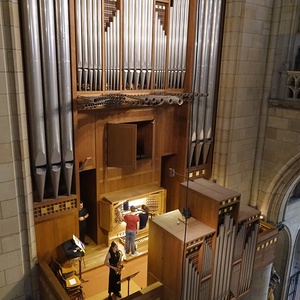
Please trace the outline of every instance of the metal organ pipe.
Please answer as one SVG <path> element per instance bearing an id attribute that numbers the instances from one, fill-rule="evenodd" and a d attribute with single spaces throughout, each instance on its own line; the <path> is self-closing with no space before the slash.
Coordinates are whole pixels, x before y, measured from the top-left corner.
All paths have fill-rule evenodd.
<path id="1" fill-rule="evenodd" d="M 199 87 L 201 93 L 206 95 L 211 91 L 208 91 L 208 79 L 209 67 L 212 62 L 210 60 L 210 50 L 212 38 L 211 36 L 212 34 L 212 23 L 213 17 L 212 19 L 213 2 L 215 2 L 211 0 L 209 1 L 205 1 L 204 15 L 203 38 L 203 44 L 201 56 L 200 82 Z M 201 103 L 198 108 L 198 118 L 200 117 L 201 124 L 198 128 L 198 140 L 204 144 L 205 132 L 206 128 L 205 127 L 205 123 L 207 112 L 207 97 L 204 96 L 199 98 Z M 201 152 L 197 151 L 196 154 L 196 160 L 199 165 L 200 158 Z M 201 164 L 205 163 L 203 160 Z"/>
<path id="2" fill-rule="evenodd" d="M 43 77 L 44 97 L 47 143 L 48 165 L 51 178 L 53 192 L 55 199 L 58 195 L 59 184 L 61 169 L 61 150 L 60 139 L 59 116 L 58 94 L 57 71 L 55 32 L 55 26 L 54 22 L 55 18 L 54 11 L 54 3 L 50 0 L 41 0 L 40 5 L 41 35 L 41 40 L 43 64 Z"/>
<path id="3" fill-rule="evenodd" d="M 195 60 L 194 71 L 193 78 L 194 76 L 193 86 L 193 90 L 196 94 L 200 92 L 200 82 L 199 77 L 201 73 L 201 55 L 203 40 L 203 33 L 204 11 L 204 6 L 203 1 L 198 1 L 197 6 L 197 16 L 196 20 L 197 26 L 196 45 L 195 50 Z M 191 130 L 190 134 L 191 136 L 190 153 L 190 157 L 189 166 L 191 167 L 192 163 L 192 159 L 195 151 L 196 152 L 195 156 L 196 158 L 195 165 L 198 166 L 199 159 L 201 151 L 201 146 L 200 141 L 196 140 L 202 127 L 201 124 L 202 117 L 198 116 L 200 110 L 198 108 L 201 104 L 200 100 L 200 96 L 196 95 L 193 102 L 192 107 Z"/>
<path id="4" fill-rule="evenodd" d="M 180 69 L 181 74 L 180 79 L 181 77 L 181 82 L 179 86 L 177 87 L 183 88 L 184 84 L 185 75 L 186 71 L 186 62 L 187 44 L 187 38 L 188 26 L 189 4 L 189 0 L 185 0 L 184 7 L 185 7 L 184 12 L 183 33 L 182 46 L 182 50 L 181 67 L 181 71 Z"/>
<path id="5" fill-rule="evenodd" d="M 94 75 L 94 62 L 93 47 L 94 49 L 93 40 L 93 4 L 92 0 L 87 0 L 87 47 L 88 53 L 87 51 L 88 69 L 88 89 L 92 91 L 94 84 L 93 85 Z"/>
<path id="6" fill-rule="evenodd" d="M 255 224 L 255 226 L 252 230 L 248 238 L 245 246 L 244 251 L 242 262 L 241 273 L 240 278 L 238 295 L 240 295 L 249 290 L 250 286 L 253 268 L 255 256 L 256 250 L 255 252 L 258 232 L 259 226 L 258 224 Z"/>
<path id="7" fill-rule="evenodd" d="M 164 80 L 163 76 L 164 76 L 163 70 L 165 69 L 165 61 L 166 57 L 165 55 L 166 43 L 166 39 L 165 30 L 164 30 L 159 18 L 158 12 L 156 10 L 155 15 L 155 26 L 156 24 L 155 33 L 155 45 L 154 66 L 154 85 L 155 89 L 163 89 L 164 87 Z"/>
<path id="8" fill-rule="evenodd" d="M 70 52 L 69 29 L 68 6 L 66 1 L 60 0 L 56 0 L 56 21 L 57 43 L 58 78 L 60 111 L 61 137 L 63 171 L 66 185 L 67 195 L 71 195 L 71 189 L 74 161 L 73 139 L 72 111 L 71 84 L 71 69 Z"/>
<path id="9" fill-rule="evenodd" d="M 116 17 L 115 15 L 116 21 L 115 31 L 116 41 L 116 45 L 115 50 L 116 54 L 115 55 L 116 59 L 115 66 L 114 66 L 116 70 L 115 71 L 115 78 L 116 82 L 115 87 L 116 90 L 120 89 L 120 50 L 120 40 L 119 36 L 120 30 L 120 10 L 116 11 Z"/>
<path id="10" fill-rule="evenodd" d="M 59 192 L 60 176 L 62 164 L 65 177 L 65 188 L 70 195 L 73 170 L 73 142 L 72 134 L 73 128 L 72 124 L 71 79 L 69 35 L 69 24 L 68 15 L 69 11 L 68 2 L 61 0 L 54 1 L 41 0 L 38 7 L 37 1 L 25 1 L 20 1 L 20 13 L 23 31 L 24 52 L 26 63 L 25 70 L 26 74 L 25 79 L 31 79 L 26 81 L 27 103 L 29 119 L 29 138 L 31 153 L 31 164 L 36 186 L 38 200 L 42 201 L 45 197 L 57 197 Z M 46 180 L 49 175 L 51 180 Z M 47 181 L 47 189 L 45 194 L 46 183 Z"/>
<path id="11" fill-rule="evenodd" d="M 29 138 L 31 154 L 31 168 L 32 168 L 39 199 L 41 201 L 43 198 L 45 186 L 46 174 L 46 163 L 47 165 L 46 150 L 45 130 L 44 121 L 43 100 L 42 85 L 42 76 L 40 50 L 40 41 L 38 19 L 38 10 L 37 1 L 33 0 L 25 0 L 19 2 L 20 8 L 20 13 L 22 22 L 22 26 L 24 29 L 22 36 L 23 37 L 25 61 L 28 63 L 25 66 L 25 74 L 28 112 L 29 118 L 28 122 L 29 126 Z"/>
<path id="12" fill-rule="evenodd" d="M 129 53 L 128 55 L 129 49 L 128 37 L 129 27 L 128 29 L 129 23 L 129 0 L 123 0 L 123 87 L 125 90 L 127 83 L 128 73 L 129 63 L 128 58 L 129 60 Z"/>
<path id="13" fill-rule="evenodd" d="M 98 65 L 98 53 L 97 32 L 98 30 L 97 25 L 98 0 L 93 0 L 92 5 L 93 8 L 92 13 L 92 24 L 93 34 L 92 38 L 93 54 L 93 68 L 92 66 L 93 72 L 93 83 L 92 90 L 97 90 L 98 84 L 98 71 L 97 67 Z"/>
<path id="14" fill-rule="evenodd" d="M 142 30 L 141 32 L 142 27 L 141 18 L 143 13 L 141 9 L 141 2 L 143 1 L 135 1 L 135 33 L 134 31 L 135 37 L 134 60 L 134 85 L 135 89 L 138 89 L 139 85 L 140 75 L 141 69 L 140 71 L 141 63 L 141 36 Z"/>
<path id="15" fill-rule="evenodd" d="M 168 73 L 169 79 L 169 84 L 168 82 L 170 88 L 183 88 L 185 71 L 186 71 L 186 55 L 187 39 L 188 21 L 189 1 L 185 0 L 178 0 L 173 2 L 173 6 L 170 7 L 170 30 L 169 34 L 170 38 L 168 47 L 169 47 Z"/>
<path id="16" fill-rule="evenodd" d="M 134 21 L 135 17 L 135 9 L 134 0 L 128 0 L 128 32 L 126 33 L 128 36 L 128 77 L 128 88 L 129 90 L 133 89 L 133 84 L 132 86 L 134 74 L 134 51 L 135 37 L 133 33 L 134 33 L 135 23 Z"/>
<path id="17" fill-rule="evenodd" d="M 145 88 L 145 81 L 147 70 L 146 71 L 147 65 L 147 61 L 146 57 L 147 49 L 147 31 L 149 14 L 148 7 L 148 2 L 146 1 L 141 1 L 141 8 L 142 16 L 141 20 L 146 24 L 142 26 L 141 31 L 141 62 L 140 67 L 141 65 L 140 80 L 140 88 L 143 89 Z"/>
<path id="18" fill-rule="evenodd" d="M 210 52 L 210 56 L 209 61 L 210 62 L 209 69 L 208 81 L 207 92 L 208 93 L 207 100 L 206 114 L 205 125 L 205 134 L 204 153 L 204 157 L 203 162 L 206 163 L 211 143 L 212 133 L 212 122 L 214 107 L 215 90 L 216 80 L 216 74 L 218 47 L 220 27 L 220 21 L 219 23 L 221 12 L 221 6 L 222 0 L 214 1 L 212 25 Z"/>
<path id="19" fill-rule="evenodd" d="M 219 233 L 217 238 L 216 249 L 214 264 L 213 280 L 211 294 L 211 300 L 220 299 L 227 299 L 229 292 L 229 285 L 230 281 L 228 279 L 231 275 L 234 239 L 235 233 L 234 235 L 235 228 L 233 225 L 233 220 L 230 215 L 225 214 L 224 219 L 224 223 L 220 225 L 219 229 Z"/>
<path id="20" fill-rule="evenodd" d="M 98 5 L 97 10 L 97 15 L 98 19 L 97 24 L 97 61 L 98 79 L 99 77 L 98 82 L 97 89 L 100 90 L 102 89 L 102 73 L 103 75 L 102 66 L 102 13 L 101 15 L 102 9 L 102 0 L 97 0 Z"/>
<path id="21" fill-rule="evenodd" d="M 189 279 L 188 281 L 189 265 L 189 261 L 187 257 L 185 259 L 184 279 L 183 288 L 183 299 L 186 299 L 186 297 L 188 289 L 188 285 Z"/>
<path id="22" fill-rule="evenodd" d="M 147 30 L 146 57 L 146 71 L 146 89 L 149 89 L 150 87 L 150 82 L 152 70 L 152 44 L 153 36 L 152 38 L 153 32 L 153 25 L 152 27 L 153 21 L 153 12 L 154 8 L 153 1 L 149 1 L 149 0 L 146 2 L 148 3 L 147 8 L 148 14 L 147 23 L 146 28 L 147 26 Z"/>
<path id="23" fill-rule="evenodd" d="M 89 87 L 88 86 L 88 43 L 87 22 L 88 18 L 87 13 L 87 5 L 86 0 L 81 0 L 81 34 L 82 54 L 82 62 L 83 82 L 83 90 L 87 91 Z"/>
<path id="24" fill-rule="evenodd" d="M 212 118 L 215 94 L 216 76 L 216 70 L 219 46 L 221 5 L 223 0 L 199 0 L 197 6 L 197 30 L 195 56 L 196 57 L 194 69 L 194 85 L 193 89 L 195 93 L 199 93 L 203 95 L 195 98 L 193 105 L 193 113 L 191 123 L 191 132 L 190 157 L 189 166 L 202 164 L 206 163 L 210 148 L 212 133 Z M 203 156 L 200 155 L 203 150 Z M 202 161 L 199 160 L 202 156 Z"/>
<path id="25" fill-rule="evenodd" d="M 76 41 L 77 45 L 76 49 L 77 57 L 77 76 L 78 90 L 81 91 L 82 87 L 82 82 L 83 62 L 82 46 L 81 41 L 81 34 L 82 36 L 81 29 L 82 25 L 81 24 L 81 0 L 76 0 L 75 6 L 76 14 Z"/>

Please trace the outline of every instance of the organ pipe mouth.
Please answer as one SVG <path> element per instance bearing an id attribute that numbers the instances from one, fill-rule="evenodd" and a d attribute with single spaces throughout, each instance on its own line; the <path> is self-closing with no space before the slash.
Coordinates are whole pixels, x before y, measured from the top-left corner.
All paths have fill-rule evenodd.
<path id="1" fill-rule="evenodd" d="M 109 108 L 113 107 L 122 108 L 122 107 L 126 108 L 131 107 L 135 108 L 140 107 L 154 107 L 164 105 L 164 104 L 181 106 L 186 102 L 192 102 L 196 96 L 208 97 L 204 94 L 185 93 L 179 94 L 166 93 L 162 94 L 155 93 L 153 94 L 144 94 L 140 95 L 124 94 L 110 94 L 98 96 L 78 96 L 77 101 L 78 106 L 78 110 L 89 110 Z"/>

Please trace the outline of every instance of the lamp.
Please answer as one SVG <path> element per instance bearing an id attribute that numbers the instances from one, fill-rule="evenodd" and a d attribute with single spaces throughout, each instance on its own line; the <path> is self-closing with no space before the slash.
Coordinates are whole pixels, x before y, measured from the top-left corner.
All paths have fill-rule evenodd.
<path id="1" fill-rule="evenodd" d="M 92 158 L 93 157 L 88 157 L 80 164 L 79 169 L 79 171 L 83 171 L 86 167 Z"/>

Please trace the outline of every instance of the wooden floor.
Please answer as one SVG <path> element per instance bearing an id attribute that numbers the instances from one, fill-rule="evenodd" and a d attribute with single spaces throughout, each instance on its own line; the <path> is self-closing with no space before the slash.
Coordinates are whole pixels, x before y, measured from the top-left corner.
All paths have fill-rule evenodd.
<path id="1" fill-rule="evenodd" d="M 121 293 L 123 297 L 133 293 L 147 286 L 147 254 L 146 254 L 124 263 L 124 269 L 122 270 L 121 279 L 123 281 L 121 285 Z M 86 272 L 82 274 L 82 283 L 85 299 L 90 300 L 100 300 L 107 299 L 108 295 L 107 288 L 108 290 L 108 285 L 109 269 L 105 265 L 99 267 L 92 270 Z M 113 296 L 113 299 L 117 299 L 117 297 Z"/>
<path id="2" fill-rule="evenodd" d="M 81 262 L 81 269 L 80 266 L 80 262 L 78 259 L 74 259 L 72 263 L 77 270 L 77 274 L 81 277 L 85 299 L 92 300 L 96 300 L 107 299 L 108 294 L 107 293 L 109 269 L 104 264 L 104 260 L 109 248 L 105 245 L 96 245 L 88 236 L 85 241 L 90 244 L 85 246 L 85 254 Z M 137 256 L 129 256 L 124 259 L 124 267 L 121 279 L 125 281 L 122 283 L 121 290 L 122 296 L 127 296 L 129 286 L 129 294 L 135 292 L 139 289 L 147 287 L 147 260 L 148 244 L 142 244 L 144 245 L 139 245 L 137 250 L 138 254 Z M 124 246 L 120 242 L 119 247 L 123 254 L 125 254 Z M 128 281 L 128 277 L 135 274 L 135 276 Z"/>
<path id="3" fill-rule="evenodd" d="M 86 241 L 90 244 L 85 246 L 85 254 L 81 262 L 81 272 L 83 273 L 99 267 L 104 265 L 104 260 L 109 248 L 105 245 L 104 244 L 100 245 L 96 245 L 89 237 L 86 237 Z M 142 255 L 147 254 L 148 252 L 148 243 L 139 244 L 137 249 L 138 255 L 136 256 L 129 256 L 125 257 L 124 261 L 130 261 L 135 259 Z M 72 263 L 77 269 L 79 273 L 80 268 L 78 259 L 73 259 Z M 125 256 L 125 252 L 124 247 L 120 242 L 119 244 L 119 248 Z"/>

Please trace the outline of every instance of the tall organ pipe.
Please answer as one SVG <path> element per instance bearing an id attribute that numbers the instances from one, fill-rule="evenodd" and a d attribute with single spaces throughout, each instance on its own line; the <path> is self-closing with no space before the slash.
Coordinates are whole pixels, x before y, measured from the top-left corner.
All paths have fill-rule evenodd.
<path id="1" fill-rule="evenodd" d="M 76 49 L 77 57 L 77 67 L 78 65 L 77 74 L 78 90 L 81 91 L 82 85 L 83 62 L 83 58 L 81 40 L 81 0 L 76 0 L 76 41 L 77 45 Z"/>
<path id="2" fill-rule="evenodd" d="M 93 35 L 93 39 L 92 37 L 93 43 L 93 74 L 94 72 L 93 81 L 93 86 L 92 90 L 97 90 L 98 82 L 98 68 L 97 70 L 98 62 L 98 51 L 97 34 L 98 36 L 97 28 L 98 24 L 97 20 L 98 2 L 97 0 L 93 0 L 93 2 L 92 7 L 93 5 L 92 15 Z"/>
<path id="3" fill-rule="evenodd" d="M 82 58 L 83 78 L 84 90 L 87 91 L 88 89 L 88 42 L 87 35 L 88 37 L 87 28 L 87 5 L 86 0 L 81 0 L 81 36 Z"/>
<path id="4" fill-rule="evenodd" d="M 198 166 L 203 142 L 203 115 L 204 111 L 203 104 L 203 97 L 195 96 L 193 103 L 193 109 L 191 129 L 191 135 L 190 156 L 189 167 L 192 163 L 192 158 L 195 151 L 195 165 Z M 200 92 L 200 81 L 201 67 L 202 57 L 201 53 L 203 45 L 204 27 L 204 13 L 205 13 L 203 1 L 199 1 L 197 8 L 197 35 L 196 37 L 197 43 L 195 51 L 196 61 L 195 59 L 194 74 L 194 81 L 193 90 L 196 94 Z"/>
<path id="5" fill-rule="evenodd" d="M 201 62 L 200 89 L 200 93 L 206 95 L 208 94 L 208 78 L 209 66 L 212 62 L 210 60 L 211 37 L 212 19 L 211 21 L 213 1 L 211 0 L 209 1 L 204 1 L 205 3 L 204 23 L 203 32 L 203 45 L 201 57 Z M 205 124 L 207 105 L 207 97 L 203 96 L 204 97 L 200 97 L 200 104 L 198 107 L 198 120 L 199 124 L 197 132 L 199 141 L 203 141 L 205 129 Z M 196 154 L 196 161 L 198 165 L 200 158 L 201 152 L 197 151 Z"/>
<path id="6" fill-rule="evenodd" d="M 97 63 L 99 81 L 98 85 L 98 89 L 101 90 L 102 88 L 102 0 L 96 2 L 98 2 L 97 14 L 98 20 L 97 33 L 98 45 L 97 50 L 98 48 L 97 54 L 98 58 L 97 59 L 98 65 Z"/>
<path id="7" fill-rule="evenodd" d="M 43 103 L 42 80 L 41 62 L 40 51 L 40 44 L 38 20 L 38 8 L 36 0 L 24 0 L 19 2 L 22 25 L 24 29 L 22 36 L 24 45 L 24 61 L 26 61 L 24 68 L 26 74 L 25 79 L 28 112 L 29 118 L 28 122 L 29 126 L 29 136 L 31 155 L 31 166 L 36 186 L 39 201 L 42 201 L 45 187 L 46 171 L 47 158 L 46 157 L 46 146 L 44 120 Z"/>
<path id="8" fill-rule="evenodd" d="M 210 50 L 210 58 L 209 60 L 210 64 L 209 68 L 208 87 L 207 107 L 206 111 L 205 128 L 205 139 L 210 140 L 204 144 L 205 149 L 204 153 L 204 164 L 206 163 L 209 150 L 211 144 L 212 130 L 212 123 L 215 93 L 216 77 L 217 60 L 219 37 L 220 26 L 221 4 L 222 0 L 214 1 L 213 13 L 212 34 Z"/>
<path id="9" fill-rule="evenodd" d="M 89 90 L 92 90 L 93 86 L 93 76 L 94 72 L 93 67 L 94 67 L 93 54 L 93 20 L 92 16 L 93 16 L 92 12 L 93 8 L 92 4 L 92 0 L 87 0 L 87 47 L 88 53 L 87 51 L 88 67 L 88 84 Z"/>
<path id="10" fill-rule="evenodd" d="M 61 169 L 61 153 L 60 136 L 59 115 L 58 94 L 57 71 L 55 32 L 55 26 L 54 22 L 55 18 L 54 11 L 54 5 L 53 0 L 42 0 L 40 3 L 41 36 L 42 46 L 43 70 L 43 77 L 44 97 L 46 128 L 48 162 L 52 185 L 52 191 L 55 198 L 58 196 L 59 185 Z"/>
<path id="11" fill-rule="evenodd" d="M 69 29 L 68 6 L 67 2 L 63 0 L 56 0 L 56 28 L 57 34 L 58 72 L 59 94 L 60 113 L 61 131 L 63 171 L 66 185 L 67 195 L 70 195 L 71 189 L 74 161 L 73 141 L 72 126 L 72 109 L 71 86 L 71 69 L 70 52 Z"/>

